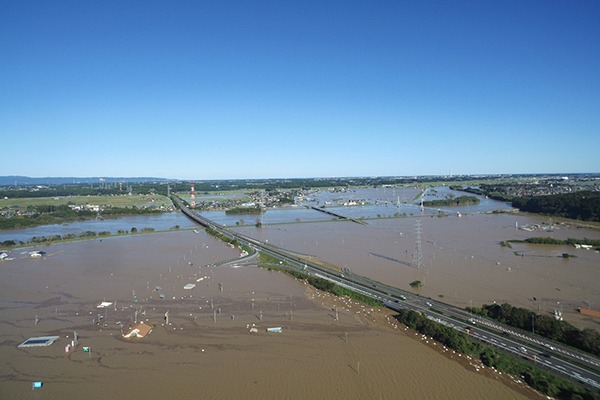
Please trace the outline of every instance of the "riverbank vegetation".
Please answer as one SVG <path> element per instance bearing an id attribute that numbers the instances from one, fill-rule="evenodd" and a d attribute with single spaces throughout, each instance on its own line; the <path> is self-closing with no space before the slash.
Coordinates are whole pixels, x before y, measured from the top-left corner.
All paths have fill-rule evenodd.
<path id="1" fill-rule="evenodd" d="M 12 197 L 0 198 L 0 208 L 5 209 L 24 209 L 30 206 L 48 205 L 52 206 L 67 205 L 96 205 L 104 207 L 135 207 L 142 208 L 166 206 L 172 206 L 171 200 L 165 196 L 157 195 L 95 195 L 83 196 L 73 195 L 46 197 L 32 196 L 39 192 L 28 192 L 24 191 L 20 194 L 28 194 L 32 197 Z"/>
<path id="2" fill-rule="evenodd" d="M 260 252 L 260 255 L 262 263 L 258 266 L 270 270 L 274 270 L 281 271 L 298 279 L 304 280 L 309 284 L 317 289 L 339 296 L 345 296 L 373 307 L 378 307 L 382 304 L 377 300 L 370 297 L 338 285 L 331 281 L 322 278 L 311 276 L 299 271 L 288 265 L 280 264 L 280 260 L 276 258 Z"/>
<path id="3" fill-rule="evenodd" d="M 424 201 L 423 205 L 427 207 L 454 206 L 474 205 L 480 203 L 480 199 L 474 196 L 459 196 L 455 197 L 437 200 Z"/>
<path id="4" fill-rule="evenodd" d="M 225 214 L 229 215 L 244 214 L 258 214 L 262 213 L 262 210 L 258 207 L 234 207 L 236 208 L 232 208 L 225 211 Z"/>
<path id="5" fill-rule="evenodd" d="M 484 305 L 480 308 L 475 308 L 467 307 L 471 312 L 482 316 L 487 317 L 519 329 L 530 331 L 534 330 L 536 334 L 548 339 L 562 343 L 600 357 L 600 333 L 593 329 L 585 329 L 581 330 L 565 321 L 558 320 L 551 315 L 537 314 L 527 309 L 514 307 L 506 302 L 501 305 L 497 304 Z"/>
<path id="6" fill-rule="evenodd" d="M 584 238 L 583 239 L 569 238 L 565 240 L 557 239 L 549 237 L 532 237 L 522 240 L 509 240 L 501 243 L 501 245 L 506 246 L 512 248 L 509 243 L 526 243 L 533 244 L 556 245 L 570 245 L 576 247 L 580 245 L 588 246 L 592 246 L 596 248 L 596 250 L 600 250 L 600 240 L 596 239 L 592 239 Z"/>
<path id="7" fill-rule="evenodd" d="M 31 206 L 20 215 L 8 217 L 0 218 L 0 230 L 15 229 L 25 228 L 46 225 L 60 224 L 86 220 L 96 218 L 111 218 L 129 215 L 138 215 L 159 214 L 165 211 L 153 209 L 127 208 L 108 208 L 99 212 L 86 209 L 74 209 L 67 205 L 61 205 L 57 206 L 49 205 L 40 205 L 38 206 Z"/>
<path id="8" fill-rule="evenodd" d="M 70 197 L 38 198 L 5 198 L 0 200 L 0 230 L 25 228 L 46 225 L 59 224 L 98 218 L 112 218 L 129 215 L 136 215 L 157 214 L 174 210 L 173 206 L 170 200 L 161 196 L 94 196 L 84 197 Z"/>
<path id="9" fill-rule="evenodd" d="M 69 241 L 93 239 L 98 237 L 121 236 L 130 234 L 145 233 L 151 233 L 155 232 L 155 229 L 150 227 L 144 227 L 139 230 L 135 227 L 132 227 L 130 231 L 120 229 L 115 236 L 110 231 L 102 231 L 98 232 L 92 231 L 87 231 L 76 234 L 53 235 L 49 236 L 35 236 L 26 241 L 26 242 L 14 240 L 6 240 L 0 243 L 5 248 L 9 248 L 26 246 L 40 244 L 52 244 Z M 179 225 L 176 225 L 169 230 L 178 230 L 180 229 Z"/>
<path id="10" fill-rule="evenodd" d="M 521 197 L 513 198 L 512 203 L 513 207 L 519 208 L 522 211 L 568 218 L 586 221 L 591 221 L 600 222 L 600 192 L 588 191 L 580 191 L 575 193 L 569 193 L 521 198 Z"/>
<path id="11" fill-rule="evenodd" d="M 208 234 L 220 240 L 235 246 L 239 246 L 239 242 L 235 239 L 229 237 L 222 234 L 216 230 L 206 226 L 205 230 Z"/>
<path id="12" fill-rule="evenodd" d="M 590 389 L 578 386 L 566 380 L 539 369 L 534 366 L 499 351 L 494 348 L 473 340 L 464 333 L 429 319 L 423 314 L 410 310 L 404 310 L 396 318 L 400 322 L 422 334 L 430 337 L 450 348 L 461 353 L 474 356 L 480 359 L 484 365 L 523 379 L 528 385 L 546 395 L 562 399 L 600 399 L 600 395 Z"/>

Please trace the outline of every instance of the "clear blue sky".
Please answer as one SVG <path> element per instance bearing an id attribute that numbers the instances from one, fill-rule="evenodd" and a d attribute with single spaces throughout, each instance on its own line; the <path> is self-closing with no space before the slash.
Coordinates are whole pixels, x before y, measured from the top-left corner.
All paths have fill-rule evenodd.
<path id="1" fill-rule="evenodd" d="M 480 1 L 245 1 L 0 1 L 0 175 L 53 176 L 146 176 L 187 179 L 421 175 L 497 173 L 551 173 L 600 172 L 600 1 L 530 1 L 516 0 Z"/>

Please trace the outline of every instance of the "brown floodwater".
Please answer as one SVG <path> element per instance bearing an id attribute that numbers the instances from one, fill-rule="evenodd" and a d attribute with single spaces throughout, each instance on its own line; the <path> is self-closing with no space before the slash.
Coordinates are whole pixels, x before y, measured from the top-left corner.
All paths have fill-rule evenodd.
<path id="1" fill-rule="evenodd" d="M 512 248 L 500 246 L 502 241 L 539 237 L 600 239 L 600 231 L 556 223 L 554 229 L 528 231 L 516 228 L 537 224 L 543 227 L 554 223 L 545 218 L 508 214 L 474 214 L 465 216 L 406 218 L 368 220 L 368 225 L 361 225 L 347 221 L 265 226 L 261 228 L 249 227 L 239 228 L 243 233 L 299 253 L 317 256 L 322 260 L 401 289 L 412 290 L 408 283 L 418 279 L 425 284 L 416 293 L 462 307 L 504 302 L 534 310 L 540 313 L 554 314 L 554 310 L 562 310 L 564 319 L 580 328 L 600 328 L 600 320 L 579 315 L 576 307 L 600 307 L 600 254 L 594 250 L 576 249 L 572 246 L 534 245 L 512 243 Z M 419 269 L 406 265 L 413 263 L 413 255 L 416 251 L 416 223 L 418 219 L 421 226 L 421 247 L 423 268 Z M 577 257 L 562 258 L 563 252 Z"/>
<path id="2" fill-rule="evenodd" d="M 323 294 L 284 274 L 245 266 L 206 266 L 220 260 L 236 257 L 239 252 L 204 234 L 181 231 L 75 242 L 39 247 L 47 253 L 41 260 L 28 258 L 27 249 L 10 252 L 16 260 L 0 262 L 0 399 L 97 399 L 135 397 L 194 399 L 200 398 L 285 399 L 342 398 L 423 399 L 519 399 L 538 396 L 504 375 L 500 375 L 396 325 L 385 309 L 371 309 L 357 303 Z M 280 240 L 298 242 L 297 248 L 311 251 L 327 245 L 323 230 L 336 234 L 353 226 L 347 223 L 318 224 L 319 234 L 307 235 L 319 245 L 301 245 L 303 224 L 286 227 Z M 358 272 L 405 281 L 379 259 L 357 252 L 365 261 L 378 261 L 360 269 L 360 262 L 348 266 Z M 153 325 L 153 331 L 144 339 L 123 339 L 120 326 L 127 329 L 137 320 Z M 32 336 L 59 336 L 60 340 L 48 347 L 18 348 L 19 343 Z M 397 227 L 387 222 L 361 230 L 386 236 Z M 341 242 L 331 259 L 352 263 Z M 65 349 L 77 331 L 80 344 L 66 354 Z M 390 250 L 395 239 L 402 244 L 411 239 L 397 235 L 385 240 Z M 282 327 L 282 333 L 266 333 L 268 327 Z M 43 381 L 43 388 L 31 390 L 34 381 Z M 108 308 L 96 308 L 102 301 L 113 302 Z M 437 243 L 452 253 L 451 243 Z M 352 244 L 359 246 L 363 239 L 359 235 Z M 189 290 L 182 288 L 191 282 L 197 286 Z M 407 223 L 405 230 L 408 237 L 412 224 Z M 429 239 L 428 224 L 424 222 L 424 231 Z M 275 227 L 260 232 L 280 232 Z M 438 271 L 433 268 L 430 275 L 432 281 Z M 168 310 L 169 324 L 163 318 Z M 340 313 L 337 321 L 333 306 Z"/>

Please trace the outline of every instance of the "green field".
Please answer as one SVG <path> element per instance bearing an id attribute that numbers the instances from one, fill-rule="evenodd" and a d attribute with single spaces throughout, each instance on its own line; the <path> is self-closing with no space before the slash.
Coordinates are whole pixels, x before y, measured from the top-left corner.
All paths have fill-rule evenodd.
<path id="1" fill-rule="evenodd" d="M 55 197 L 29 198 L 18 198 L 0 199 L 0 208 L 19 206 L 19 208 L 27 208 L 27 206 L 48 205 L 82 204 L 99 205 L 117 207 L 140 207 L 153 205 L 158 206 L 171 206 L 173 202 L 165 196 L 159 195 L 124 195 L 120 196 L 77 196 Z"/>

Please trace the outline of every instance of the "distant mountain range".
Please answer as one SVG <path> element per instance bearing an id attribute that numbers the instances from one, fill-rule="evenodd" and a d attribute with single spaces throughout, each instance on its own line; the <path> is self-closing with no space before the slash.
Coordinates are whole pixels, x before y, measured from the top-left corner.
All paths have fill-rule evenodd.
<path id="1" fill-rule="evenodd" d="M 16 176 L 0 176 L 0 186 L 19 185 L 46 185 L 69 184 L 87 184 L 103 182 L 112 183 L 120 182 L 127 183 L 150 182 L 165 182 L 169 179 L 149 177 L 38 177 Z"/>

